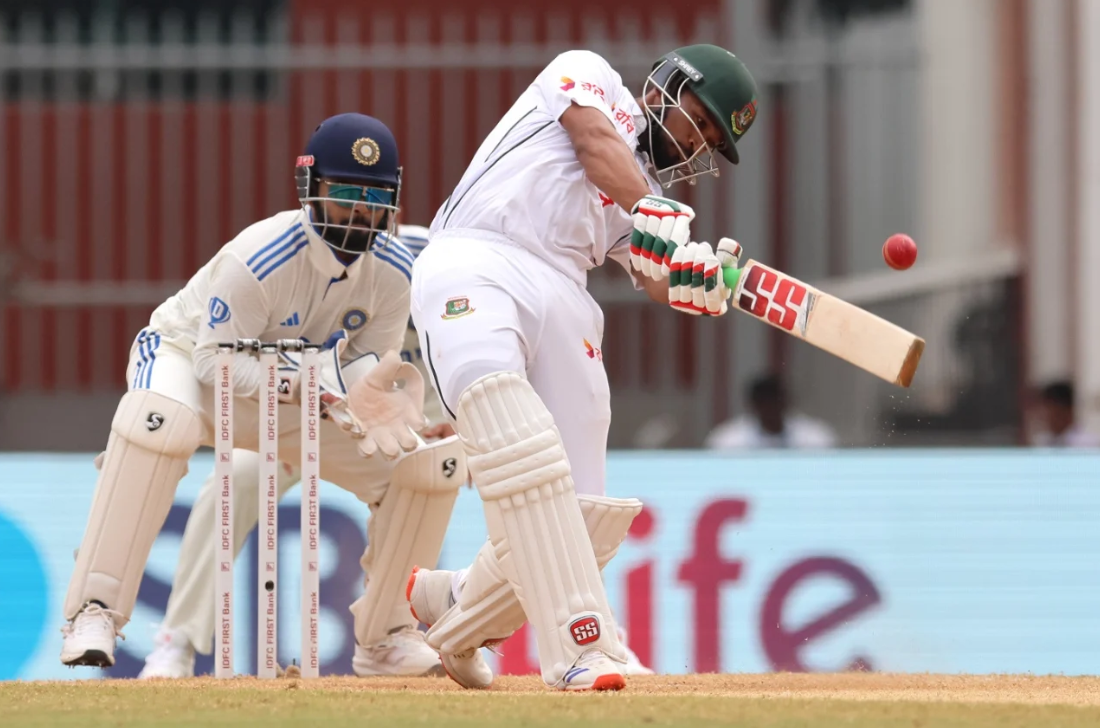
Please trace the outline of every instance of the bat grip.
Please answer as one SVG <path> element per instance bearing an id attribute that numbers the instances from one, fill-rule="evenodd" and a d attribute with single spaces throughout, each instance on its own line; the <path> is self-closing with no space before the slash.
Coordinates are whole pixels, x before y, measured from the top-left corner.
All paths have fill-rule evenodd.
<path id="1" fill-rule="evenodd" d="M 732 291 L 736 289 L 742 272 L 742 268 L 731 268 L 722 268 L 723 281 L 724 281 L 726 287 Z"/>

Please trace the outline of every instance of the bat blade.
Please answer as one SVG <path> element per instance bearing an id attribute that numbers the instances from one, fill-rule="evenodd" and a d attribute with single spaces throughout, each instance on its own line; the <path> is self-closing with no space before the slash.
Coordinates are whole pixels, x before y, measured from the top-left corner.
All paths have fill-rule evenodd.
<path id="1" fill-rule="evenodd" d="M 725 269 L 723 273 L 725 284 L 733 291 L 732 302 L 733 307 L 900 387 L 910 387 L 924 349 L 924 340 L 910 332 L 867 311 L 821 291 L 782 272 L 749 259 L 742 269 Z"/>

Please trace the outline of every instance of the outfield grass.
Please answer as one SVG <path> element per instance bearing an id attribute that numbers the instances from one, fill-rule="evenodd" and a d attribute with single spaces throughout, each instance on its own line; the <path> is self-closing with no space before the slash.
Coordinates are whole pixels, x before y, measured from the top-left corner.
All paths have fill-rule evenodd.
<path id="1" fill-rule="evenodd" d="M 464 692 L 445 679 L 381 679 L 325 678 L 313 681 L 290 679 L 260 681 L 249 677 L 220 682 L 209 678 L 174 681 L 112 681 L 0 683 L 0 726 L 140 726 L 159 727 L 192 725 L 321 728 L 381 726 L 555 726 L 707 726 L 853 728 L 890 726 L 992 728 L 1027 726 L 1100 727 L 1100 680 L 1093 678 L 994 676 L 912 676 L 867 674 L 819 675 L 720 675 L 632 678 L 629 690 L 616 694 L 563 694 L 546 691 L 537 678 L 499 678 L 492 691 Z"/>

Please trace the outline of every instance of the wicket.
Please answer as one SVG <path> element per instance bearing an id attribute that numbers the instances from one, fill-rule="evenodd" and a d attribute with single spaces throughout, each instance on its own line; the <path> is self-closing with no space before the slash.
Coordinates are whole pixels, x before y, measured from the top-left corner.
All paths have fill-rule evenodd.
<path id="1" fill-rule="evenodd" d="M 319 575 L 320 347 L 301 340 L 260 341 L 253 339 L 241 339 L 218 345 L 215 391 L 215 473 L 218 485 L 215 591 L 215 678 L 233 677 L 233 577 L 234 547 L 232 500 L 233 486 L 233 361 L 238 353 L 258 355 L 262 373 L 259 395 L 259 440 L 260 471 L 258 519 L 258 574 L 257 675 L 261 678 L 275 678 L 277 671 L 278 533 L 278 458 L 279 352 L 300 352 L 301 416 L 301 677 L 319 676 Z"/>

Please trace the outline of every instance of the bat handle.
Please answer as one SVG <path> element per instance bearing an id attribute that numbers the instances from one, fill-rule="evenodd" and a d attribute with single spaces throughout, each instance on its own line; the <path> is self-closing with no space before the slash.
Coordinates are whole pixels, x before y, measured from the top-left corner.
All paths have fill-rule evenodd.
<path id="1" fill-rule="evenodd" d="M 723 268 L 722 271 L 723 279 L 726 287 L 732 291 L 736 289 L 742 272 L 742 268 L 734 268 Z"/>

